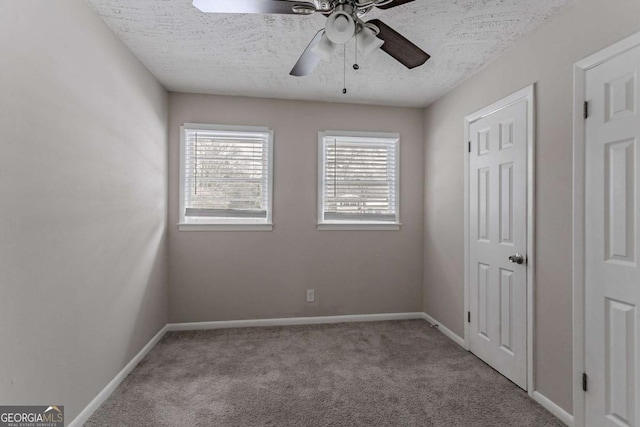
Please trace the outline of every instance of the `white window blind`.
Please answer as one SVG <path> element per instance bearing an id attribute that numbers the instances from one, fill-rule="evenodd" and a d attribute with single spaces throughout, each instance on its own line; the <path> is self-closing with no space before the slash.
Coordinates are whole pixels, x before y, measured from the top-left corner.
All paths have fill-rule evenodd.
<path id="1" fill-rule="evenodd" d="M 324 133 L 321 140 L 321 202 L 320 223 L 340 222 L 357 223 L 398 223 L 398 138 L 363 136 L 352 136 Z"/>
<path id="2" fill-rule="evenodd" d="M 185 125 L 183 129 L 183 165 L 182 194 L 183 200 L 181 216 L 183 223 L 213 224 L 218 223 L 268 223 L 271 219 L 271 184 L 270 157 L 271 133 L 268 129 L 258 130 L 230 129 L 226 127 L 190 128 Z"/>

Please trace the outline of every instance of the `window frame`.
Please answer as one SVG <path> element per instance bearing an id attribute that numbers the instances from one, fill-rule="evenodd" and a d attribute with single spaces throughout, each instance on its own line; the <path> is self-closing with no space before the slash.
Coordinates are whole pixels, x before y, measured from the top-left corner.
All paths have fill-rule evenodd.
<path id="1" fill-rule="evenodd" d="M 258 126 L 245 126 L 190 123 L 185 123 L 180 127 L 179 186 L 179 217 L 178 227 L 179 231 L 273 231 L 273 161 L 274 131 L 268 127 Z M 186 131 L 227 131 L 268 133 L 267 150 L 268 154 L 267 165 L 267 215 L 265 219 L 243 218 L 212 218 L 206 221 L 196 221 L 188 222 L 185 216 L 185 187 L 186 177 L 185 173 L 186 147 Z"/>
<path id="2" fill-rule="evenodd" d="M 317 189 L 317 230 L 322 231 L 333 231 L 350 230 L 355 231 L 359 230 L 364 231 L 399 231 L 402 224 L 400 221 L 400 167 L 400 133 L 344 131 L 322 131 L 318 133 L 318 158 Z M 326 137 L 342 137 L 370 139 L 393 140 L 396 152 L 395 173 L 395 213 L 396 217 L 395 221 L 369 221 L 347 220 L 324 220 L 324 189 L 325 163 L 324 142 Z"/>

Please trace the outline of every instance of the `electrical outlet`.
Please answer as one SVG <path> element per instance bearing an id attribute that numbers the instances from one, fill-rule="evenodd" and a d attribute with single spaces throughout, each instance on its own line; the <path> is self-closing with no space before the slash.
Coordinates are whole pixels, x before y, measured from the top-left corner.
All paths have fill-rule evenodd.
<path id="1" fill-rule="evenodd" d="M 315 300 L 315 292 L 313 289 L 309 289 L 308 291 L 307 289 L 306 300 L 309 303 L 313 303 Z"/>

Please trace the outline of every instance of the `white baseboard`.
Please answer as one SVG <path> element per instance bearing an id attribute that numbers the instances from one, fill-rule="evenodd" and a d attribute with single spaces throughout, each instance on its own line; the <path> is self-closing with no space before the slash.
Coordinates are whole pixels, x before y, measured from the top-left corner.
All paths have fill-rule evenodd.
<path id="1" fill-rule="evenodd" d="M 438 322 L 437 320 L 425 313 L 422 313 L 422 318 L 433 325 L 437 325 L 438 329 L 445 335 L 462 347 L 465 348 L 465 343 L 463 338 L 456 334 L 445 326 Z"/>
<path id="2" fill-rule="evenodd" d="M 537 391 L 533 391 L 533 399 L 550 412 L 567 425 L 573 427 L 574 423 L 574 417 L 552 401 Z"/>
<path id="3" fill-rule="evenodd" d="M 164 336 L 167 331 L 167 324 L 133 357 L 133 358 L 104 388 L 67 427 L 82 427 L 91 416 L 109 397 L 126 377 L 160 340 Z"/>
<path id="4" fill-rule="evenodd" d="M 308 317 L 286 318 L 261 319 L 222 321 L 201 322 L 183 323 L 175 323 L 167 325 L 168 331 L 179 331 L 202 330 L 233 328 L 256 327 L 282 326 L 295 325 L 329 324 L 353 322 L 365 322 L 395 320 L 403 320 L 424 319 L 424 313 L 420 312 L 411 312 L 407 313 L 395 313 L 373 314 Z"/>

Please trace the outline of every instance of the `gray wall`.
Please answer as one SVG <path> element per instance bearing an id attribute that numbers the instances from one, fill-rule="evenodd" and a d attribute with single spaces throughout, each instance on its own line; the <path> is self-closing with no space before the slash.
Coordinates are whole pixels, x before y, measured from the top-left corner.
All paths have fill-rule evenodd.
<path id="1" fill-rule="evenodd" d="M 425 255 L 424 310 L 462 337 L 464 332 L 463 315 L 463 279 L 462 256 L 464 248 L 463 227 L 464 186 L 463 182 L 464 160 L 462 149 L 464 116 L 532 83 L 537 82 L 536 251 L 536 345 L 535 362 L 537 390 L 570 412 L 572 408 L 572 299 L 571 243 L 572 217 L 572 136 L 573 63 L 590 54 L 640 30 L 640 2 L 636 0 L 582 0 L 531 35 L 524 39 L 483 70 L 429 107 L 425 113 Z"/>
<path id="2" fill-rule="evenodd" d="M 182 94 L 171 94 L 170 99 L 169 130 L 169 160 L 170 322 L 183 322 L 326 315 L 420 311 L 422 295 L 423 221 L 423 110 L 415 109 Z M 274 230 L 269 232 L 177 232 L 178 213 L 179 127 L 184 122 L 268 126 L 275 131 L 274 154 Z M 403 225 L 400 231 L 316 231 L 317 163 L 317 131 L 329 129 L 392 132 L 401 133 L 401 221 Z M 307 304 L 305 290 L 314 288 L 316 293 L 316 304 Z"/>
<path id="3" fill-rule="evenodd" d="M 0 404 L 65 404 L 67 421 L 71 421 L 167 322 L 166 218 L 166 146 L 167 93 L 81 0 L 31 1 L 0 1 L 0 219 Z"/>

